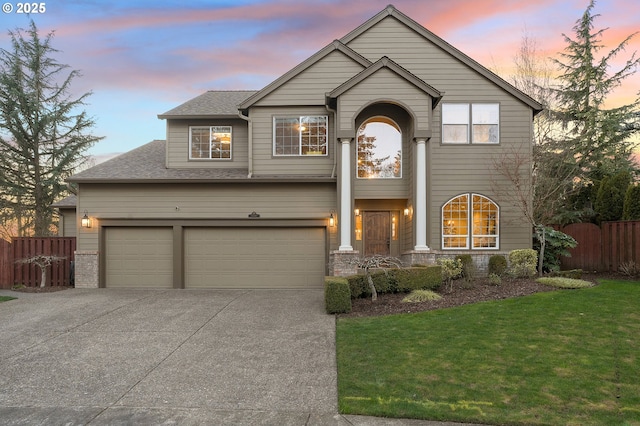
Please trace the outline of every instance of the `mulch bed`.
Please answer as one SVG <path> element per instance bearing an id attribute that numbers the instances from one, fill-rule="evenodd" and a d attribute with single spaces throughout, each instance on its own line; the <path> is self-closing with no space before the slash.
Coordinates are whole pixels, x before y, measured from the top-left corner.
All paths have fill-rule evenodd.
<path id="1" fill-rule="evenodd" d="M 437 292 L 442 296 L 442 300 L 416 303 L 405 303 L 401 300 L 407 295 L 403 293 L 389 294 L 379 294 L 377 301 L 371 301 L 370 297 L 352 300 L 352 311 L 347 314 L 340 314 L 339 317 L 358 317 L 377 316 L 404 313 L 412 313 L 452 307 L 485 301 L 504 299 L 523 296 L 540 292 L 561 291 L 555 288 L 537 283 L 534 279 L 504 279 L 500 285 L 490 285 L 487 278 L 477 278 L 470 284 L 465 284 L 463 280 L 455 280 L 451 289 L 445 285 Z M 612 277 L 612 274 L 584 274 L 581 279 L 597 283 L 597 279 Z M 622 278 L 614 274 L 613 278 Z"/>
<path id="2" fill-rule="evenodd" d="M 51 286 L 41 287 L 26 287 L 12 288 L 13 291 L 21 292 L 26 293 L 47 293 L 60 291 L 69 289 L 74 287 L 66 286 Z"/>

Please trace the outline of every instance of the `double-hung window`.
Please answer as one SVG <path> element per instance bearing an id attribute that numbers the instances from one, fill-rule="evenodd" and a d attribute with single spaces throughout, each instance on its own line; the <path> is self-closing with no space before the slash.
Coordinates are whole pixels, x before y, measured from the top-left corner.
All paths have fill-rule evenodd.
<path id="1" fill-rule="evenodd" d="M 444 103 L 442 106 L 442 142 L 448 144 L 499 144 L 499 104 L 495 103 Z"/>
<path id="2" fill-rule="evenodd" d="M 201 160 L 231 159 L 232 151 L 232 126 L 194 126 L 190 128 L 190 159 Z"/>
<path id="3" fill-rule="evenodd" d="M 296 117 L 274 117 L 273 136 L 273 156 L 307 156 L 318 155 L 323 156 L 327 155 L 328 149 L 328 116 L 300 116 Z"/>
<path id="4" fill-rule="evenodd" d="M 483 195 L 475 194 L 462 194 L 448 201 L 442 208 L 442 249 L 498 249 L 499 235 L 499 208 L 493 201 Z"/>

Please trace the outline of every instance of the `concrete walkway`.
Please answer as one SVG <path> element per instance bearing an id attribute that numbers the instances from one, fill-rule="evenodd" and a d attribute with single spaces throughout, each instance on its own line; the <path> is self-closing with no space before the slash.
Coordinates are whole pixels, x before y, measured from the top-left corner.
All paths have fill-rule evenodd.
<path id="1" fill-rule="evenodd" d="M 158 290 L 73 289 L 49 294 L 28 294 L 1 290 L 0 295 L 11 295 L 20 299 L 0 304 L 0 425 L 86 424 L 97 425 L 162 424 L 195 425 L 443 425 L 435 422 L 337 415 L 337 403 L 334 317 L 323 313 L 323 291 L 247 290 Z"/>

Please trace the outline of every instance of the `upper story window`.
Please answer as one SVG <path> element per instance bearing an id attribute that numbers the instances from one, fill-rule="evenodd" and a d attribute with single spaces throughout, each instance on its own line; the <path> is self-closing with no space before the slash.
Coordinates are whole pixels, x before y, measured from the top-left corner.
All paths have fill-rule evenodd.
<path id="1" fill-rule="evenodd" d="M 402 178 L 402 134 L 398 125 L 393 121 L 386 117 L 374 117 L 364 122 L 357 131 L 357 177 L 367 179 L 377 179 Z"/>
<path id="2" fill-rule="evenodd" d="M 194 126 L 190 128 L 190 159 L 204 159 L 208 160 L 213 159 L 231 159 L 232 137 L 232 126 Z"/>
<path id="3" fill-rule="evenodd" d="M 499 229 L 498 222 L 499 208 L 493 201 L 486 197 L 478 194 L 463 194 L 448 201 L 442 208 L 442 249 L 494 249 L 498 248 Z"/>
<path id="4" fill-rule="evenodd" d="M 328 116 L 301 116 L 297 117 L 274 117 L 274 143 L 273 152 L 274 156 L 305 156 L 318 155 L 325 156 L 328 152 Z"/>
<path id="5" fill-rule="evenodd" d="M 499 144 L 499 104 L 495 103 L 476 103 L 472 104 L 464 103 L 444 103 L 442 106 L 442 142 L 450 144 L 466 144 L 470 143 L 477 144 Z"/>

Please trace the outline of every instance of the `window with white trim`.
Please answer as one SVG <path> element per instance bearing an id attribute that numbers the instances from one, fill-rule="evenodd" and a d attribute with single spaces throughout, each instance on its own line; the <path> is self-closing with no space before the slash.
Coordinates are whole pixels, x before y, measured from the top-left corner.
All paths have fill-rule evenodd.
<path id="1" fill-rule="evenodd" d="M 495 103 L 444 103 L 442 106 L 442 142 L 446 144 L 499 144 L 499 104 Z"/>
<path id="2" fill-rule="evenodd" d="M 297 117 L 274 117 L 273 136 L 274 143 L 273 148 L 273 156 L 310 156 L 315 155 L 326 156 L 328 152 L 328 116 L 301 116 Z"/>
<path id="3" fill-rule="evenodd" d="M 228 160 L 232 158 L 232 126 L 192 126 L 190 129 L 190 149 L 189 158 L 193 160 Z"/>
<path id="4" fill-rule="evenodd" d="M 497 249 L 499 245 L 499 207 L 489 198 L 479 194 L 462 194 L 448 201 L 442 208 L 442 249 Z"/>

